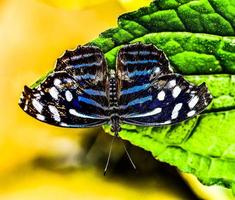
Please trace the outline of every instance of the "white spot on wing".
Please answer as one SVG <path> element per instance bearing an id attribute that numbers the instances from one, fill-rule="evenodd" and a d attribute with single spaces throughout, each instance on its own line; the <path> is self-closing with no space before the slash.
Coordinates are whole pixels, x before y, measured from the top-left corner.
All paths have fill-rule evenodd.
<path id="1" fill-rule="evenodd" d="M 190 109 L 191 107 L 191 109 L 196 105 L 199 100 L 199 97 L 197 96 L 195 96 L 189 101 L 188 105 Z"/>
<path id="2" fill-rule="evenodd" d="M 86 115 L 79 113 L 74 109 L 69 109 L 69 113 L 72 115 L 83 118 L 88 118 L 95 119 L 98 117 L 94 117 L 92 116 Z"/>
<path id="3" fill-rule="evenodd" d="M 39 93 L 35 93 L 34 96 L 34 97 L 41 98 L 41 95 Z"/>
<path id="4" fill-rule="evenodd" d="M 58 100 L 58 96 L 59 92 L 58 91 L 55 87 L 51 87 L 49 90 L 50 95 L 56 100 Z"/>
<path id="5" fill-rule="evenodd" d="M 178 116 L 178 112 L 175 112 L 177 113 L 173 113 L 171 116 L 171 119 L 176 119 Z"/>
<path id="6" fill-rule="evenodd" d="M 57 79 L 54 80 L 54 85 L 57 87 L 59 87 L 61 83 L 61 80 Z"/>
<path id="7" fill-rule="evenodd" d="M 156 73 L 156 74 L 160 72 L 160 67 L 156 67 L 154 73 Z"/>
<path id="8" fill-rule="evenodd" d="M 166 121 L 160 124 L 170 124 L 171 122 L 171 120 L 167 120 L 169 121 Z"/>
<path id="9" fill-rule="evenodd" d="M 176 104 L 173 110 L 173 112 L 177 112 L 181 109 L 183 104 L 181 103 L 177 103 L 179 104 Z"/>
<path id="10" fill-rule="evenodd" d="M 73 83 L 73 80 L 69 78 L 66 78 L 65 81 L 70 84 Z"/>
<path id="11" fill-rule="evenodd" d="M 61 121 L 60 126 L 67 127 L 68 127 L 68 124 L 62 122 Z"/>
<path id="12" fill-rule="evenodd" d="M 24 109 L 24 111 L 27 111 L 28 107 L 28 100 L 26 98 Z"/>
<path id="13" fill-rule="evenodd" d="M 171 88 L 175 87 L 176 83 L 176 80 L 174 79 L 170 81 L 169 80 L 168 87 Z"/>
<path id="14" fill-rule="evenodd" d="M 55 115 L 59 115 L 59 113 L 56 107 L 51 105 L 48 106 L 48 107 L 51 113 Z"/>
<path id="15" fill-rule="evenodd" d="M 42 114 L 38 114 L 37 113 L 36 118 L 42 121 L 46 120 L 45 119 L 45 116 L 41 115 Z"/>
<path id="16" fill-rule="evenodd" d="M 197 111 L 193 110 L 187 113 L 188 118 L 189 117 L 193 116 L 196 112 Z"/>
<path id="17" fill-rule="evenodd" d="M 67 90 L 66 89 L 65 96 L 67 101 L 70 102 L 73 98 L 73 96 L 71 92 Z"/>
<path id="18" fill-rule="evenodd" d="M 171 118 L 174 119 L 176 119 L 178 116 L 179 111 L 182 107 L 183 104 L 181 103 L 177 103 L 179 104 L 176 104 L 172 112 Z"/>
<path id="19" fill-rule="evenodd" d="M 159 101 L 163 101 L 165 98 L 165 93 L 166 92 L 163 91 L 159 92 L 157 97 Z"/>
<path id="20" fill-rule="evenodd" d="M 173 89 L 172 96 L 175 98 L 180 94 L 181 90 L 179 86 L 177 86 Z"/>
<path id="21" fill-rule="evenodd" d="M 135 115 L 131 116 L 128 117 L 132 118 L 143 117 L 148 116 L 152 116 L 158 114 L 162 111 L 162 108 L 155 108 L 155 109 L 149 112 L 142 114 Z"/>
<path id="22" fill-rule="evenodd" d="M 28 104 L 25 104 L 24 109 L 24 111 L 27 111 L 28 107 Z"/>
<path id="23" fill-rule="evenodd" d="M 43 108 L 42 104 L 38 101 L 35 99 L 33 99 L 32 102 L 32 104 L 36 110 L 37 110 L 40 114 Z"/>
<path id="24" fill-rule="evenodd" d="M 60 122 L 61 120 L 58 110 L 55 106 L 49 105 L 48 107 L 50 111 L 53 115 L 54 120 Z"/>

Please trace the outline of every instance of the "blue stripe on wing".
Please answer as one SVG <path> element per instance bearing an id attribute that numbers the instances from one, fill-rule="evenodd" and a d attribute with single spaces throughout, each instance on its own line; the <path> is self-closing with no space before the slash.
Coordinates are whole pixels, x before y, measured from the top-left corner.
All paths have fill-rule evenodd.
<path id="1" fill-rule="evenodd" d="M 131 60 L 123 61 L 123 64 L 144 64 L 157 63 L 160 61 L 153 59 L 151 60 Z"/>
<path id="2" fill-rule="evenodd" d="M 86 94 L 98 96 L 106 96 L 106 93 L 104 91 L 89 89 L 84 89 L 84 91 Z"/>
<path id="3" fill-rule="evenodd" d="M 145 102 L 153 100 L 152 99 L 152 95 L 150 95 L 148 96 L 136 99 L 128 103 L 127 106 L 133 106 L 133 105 L 145 103 Z"/>
<path id="4" fill-rule="evenodd" d="M 152 69 L 150 70 L 139 70 L 141 71 L 137 70 L 136 70 L 132 72 L 128 73 L 128 77 L 133 78 L 131 77 L 139 76 L 143 76 L 148 75 L 152 73 Z"/>
<path id="5" fill-rule="evenodd" d="M 75 76 L 75 79 L 78 80 L 83 80 L 90 79 L 94 79 L 97 77 L 95 75 L 87 73 L 88 74 L 83 75 L 79 75 Z"/>
<path id="6" fill-rule="evenodd" d="M 145 84 L 140 86 L 134 86 L 125 90 L 123 90 L 121 91 L 121 95 L 125 95 L 134 93 L 144 90 L 150 86 L 150 83 Z"/>
<path id="7" fill-rule="evenodd" d="M 129 51 L 125 52 L 125 54 L 134 55 L 149 55 L 154 53 L 149 51 L 143 50 L 139 50 L 137 51 Z"/>
<path id="8" fill-rule="evenodd" d="M 104 109 L 104 110 L 108 108 L 105 107 L 93 100 L 82 96 L 78 96 L 78 102 L 83 102 L 90 105 Z"/>
<path id="9" fill-rule="evenodd" d="M 99 66 L 100 64 L 101 63 L 93 62 L 91 63 L 83 63 L 74 65 L 71 67 L 79 68 L 88 67 Z"/>
<path id="10" fill-rule="evenodd" d="M 131 101 L 126 105 L 122 105 L 118 108 L 122 109 L 125 109 L 131 106 L 134 106 L 135 105 L 144 103 L 148 101 L 152 101 L 152 95 L 148 95 L 148 96 L 136 99 L 132 101 Z"/>

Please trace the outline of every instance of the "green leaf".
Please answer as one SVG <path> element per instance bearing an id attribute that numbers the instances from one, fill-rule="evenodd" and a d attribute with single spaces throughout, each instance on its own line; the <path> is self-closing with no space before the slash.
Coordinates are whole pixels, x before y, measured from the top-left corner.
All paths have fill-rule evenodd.
<path id="1" fill-rule="evenodd" d="M 116 54 L 123 44 L 139 41 L 146 43 L 151 43 L 164 50 L 176 72 L 184 74 L 187 79 L 195 84 L 206 83 L 214 98 L 213 101 L 206 111 L 198 117 L 173 126 L 155 127 L 138 127 L 124 124 L 120 133 L 121 137 L 140 147 L 152 153 L 155 158 L 168 163 L 177 167 L 182 171 L 194 174 L 203 183 L 207 185 L 219 184 L 235 190 L 235 77 L 235 0 L 160 0 L 152 2 L 150 6 L 120 16 L 118 20 L 118 27 L 106 31 L 100 34 L 98 38 L 88 43 L 100 47 L 104 52 L 110 68 L 115 68 Z M 105 130 L 110 133 L 109 126 L 104 126 Z"/>

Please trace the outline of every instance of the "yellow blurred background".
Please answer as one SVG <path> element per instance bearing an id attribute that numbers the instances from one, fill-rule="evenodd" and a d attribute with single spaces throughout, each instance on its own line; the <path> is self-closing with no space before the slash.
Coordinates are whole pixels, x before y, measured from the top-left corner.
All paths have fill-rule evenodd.
<path id="1" fill-rule="evenodd" d="M 150 0 L 69 0 L 65 1 L 59 0 L 1 0 L 0 5 L 0 104 L 0 186 L 0 200 L 43 200 L 56 199 L 60 200 L 89 199 L 118 199 L 197 199 L 197 195 L 202 196 L 206 199 L 227 199 L 223 189 L 216 187 L 207 188 L 200 185 L 197 180 L 189 175 L 178 176 L 170 170 L 167 182 L 161 175 L 148 176 L 143 172 L 139 174 L 130 169 L 127 173 L 121 170 L 111 169 L 107 176 L 103 177 L 103 167 L 107 154 L 108 145 L 111 137 L 103 133 L 101 129 L 65 129 L 51 126 L 40 122 L 30 117 L 21 110 L 18 105 L 18 99 L 24 85 L 30 85 L 53 68 L 56 59 L 67 49 L 73 49 L 79 44 L 84 44 L 97 37 L 99 33 L 109 28 L 116 26 L 117 17 L 121 14 L 149 4 Z M 113 158 L 116 163 L 122 158 L 123 150 L 117 142 Z M 148 153 L 148 158 L 151 165 L 155 162 Z M 141 151 L 141 155 L 146 155 L 140 150 L 135 150 L 133 157 L 137 157 L 136 152 Z M 198 190 L 192 190 L 189 186 L 192 186 Z M 174 187 L 179 182 L 182 186 Z M 117 164 L 118 168 L 123 164 Z M 162 170 L 162 166 L 156 169 Z M 132 174 L 130 179 L 128 173 Z M 168 173 L 167 169 L 163 174 Z"/>

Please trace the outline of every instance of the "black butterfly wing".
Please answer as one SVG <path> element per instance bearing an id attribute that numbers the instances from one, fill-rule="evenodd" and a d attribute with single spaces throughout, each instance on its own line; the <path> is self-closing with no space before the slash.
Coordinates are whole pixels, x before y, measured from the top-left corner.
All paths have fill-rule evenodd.
<path id="1" fill-rule="evenodd" d="M 201 112 L 208 106 L 212 99 L 212 97 L 204 83 L 198 86 L 193 85 L 186 81 L 181 75 L 175 74 L 170 74 L 161 76 L 152 82 L 149 87 L 144 90 L 141 95 L 134 100 L 128 103 L 126 111 L 122 116 L 124 122 L 138 125 L 149 126 L 159 126 L 167 124 L 174 124 L 188 119 L 193 117 Z"/>
<path id="2" fill-rule="evenodd" d="M 90 88 L 105 91 L 106 87 L 107 75 L 107 65 L 102 52 L 98 47 L 92 46 L 79 46 L 76 50 L 72 51 L 66 51 L 64 55 L 61 58 L 57 59 L 57 63 L 56 66 L 55 71 L 65 71 L 77 81 L 80 87 L 85 88 Z"/>
<path id="3" fill-rule="evenodd" d="M 19 103 L 20 107 L 28 114 L 41 121 L 54 125 L 66 127 L 90 127 L 102 125 L 107 122 L 109 118 L 107 110 L 108 108 L 108 101 L 106 93 L 107 67 L 102 53 L 98 48 L 89 46 L 78 47 L 75 51 L 68 51 L 57 61 L 57 65 L 53 73 L 52 73 L 40 84 L 36 88 L 31 89 L 26 86 Z"/>
<path id="4" fill-rule="evenodd" d="M 173 72 L 170 66 L 169 62 L 164 53 L 164 52 L 156 48 L 154 45 L 150 44 L 134 43 L 136 44 L 131 44 L 127 45 L 120 49 L 117 58 L 117 68 L 116 70 L 118 83 L 118 87 L 119 105 L 125 105 L 131 101 L 135 100 L 138 95 L 144 90 L 150 86 L 150 84 L 155 78 L 165 74 L 168 74 Z"/>
<path id="5" fill-rule="evenodd" d="M 165 124 L 173 124 L 187 119 L 195 115 L 204 110 L 211 100 L 211 97 L 207 90 L 206 86 L 203 84 L 197 87 L 189 83 L 180 75 L 174 74 L 164 53 L 152 45 L 146 45 L 138 43 L 125 46 L 119 52 L 117 60 L 117 72 L 119 91 L 119 114 L 124 122 L 140 125 L 153 125 L 158 126 Z"/>

